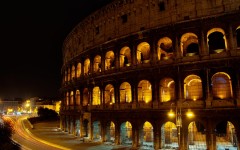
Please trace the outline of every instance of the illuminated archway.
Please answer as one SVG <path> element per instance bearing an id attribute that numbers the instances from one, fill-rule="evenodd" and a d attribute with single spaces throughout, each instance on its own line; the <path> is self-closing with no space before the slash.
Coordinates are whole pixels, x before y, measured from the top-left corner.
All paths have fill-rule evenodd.
<path id="1" fill-rule="evenodd" d="M 115 67 L 115 59 L 114 52 L 112 51 L 108 51 L 105 56 L 105 70 L 108 70 Z"/>
<path id="2" fill-rule="evenodd" d="M 81 63 L 78 63 L 77 68 L 77 78 L 79 78 L 81 74 Z"/>
<path id="3" fill-rule="evenodd" d="M 147 121 L 143 124 L 143 127 L 141 131 L 140 129 L 140 143 L 142 143 L 141 145 L 143 148 L 144 150 L 144 147 L 149 148 L 149 147 L 153 148 L 154 146 L 154 140 L 153 127 L 151 123 Z"/>
<path id="4" fill-rule="evenodd" d="M 114 143 L 115 141 L 115 124 L 111 121 L 112 122 L 108 122 L 106 128 L 106 133 L 105 138 L 107 142 L 111 142 Z"/>
<path id="5" fill-rule="evenodd" d="M 175 83 L 173 79 L 169 78 L 165 78 L 161 80 L 160 83 L 160 102 L 166 102 L 172 100 L 176 99 L 175 98 Z"/>
<path id="6" fill-rule="evenodd" d="M 132 102 L 132 98 L 131 85 L 127 82 L 123 82 L 120 86 L 120 90 L 119 88 L 120 92 L 120 103 L 128 103 Z"/>
<path id="7" fill-rule="evenodd" d="M 161 143 L 162 149 L 168 148 L 177 149 L 179 147 L 178 144 L 178 137 L 177 128 L 175 124 L 171 122 L 166 122 L 166 123 L 162 125 L 161 130 Z"/>
<path id="8" fill-rule="evenodd" d="M 67 81 L 70 81 L 71 79 L 71 70 L 72 69 L 68 68 L 68 74 Z"/>
<path id="9" fill-rule="evenodd" d="M 236 37 L 237 43 L 237 47 L 240 47 L 240 26 L 238 26 L 236 30 Z"/>
<path id="10" fill-rule="evenodd" d="M 75 77 L 75 67 L 76 66 L 72 65 L 71 76 L 72 81 Z"/>
<path id="11" fill-rule="evenodd" d="M 120 144 L 125 145 L 132 145 L 132 126 L 130 122 L 126 121 L 127 122 L 122 123 L 120 127 Z"/>
<path id="12" fill-rule="evenodd" d="M 105 104 L 110 105 L 115 103 L 115 99 L 114 88 L 112 84 L 108 84 L 105 88 L 104 94 Z"/>
<path id="13" fill-rule="evenodd" d="M 185 56 L 191 56 L 199 54 L 198 38 L 196 34 L 192 33 L 187 33 L 183 34 L 181 38 L 181 42 L 180 47 L 181 45 L 181 51 L 184 57 Z"/>
<path id="14" fill-rule="evenodd" d="M 216 53 L 220 53 L 226 50 L 227 48 L 227 43 L 224 30 L 220 28 L 214 28 L 210 30 L 209 30 L 207 34 L 208 39 L 208 43 L 209 53 L 212 54 Z"/>
<path id="15" fill-rule="evenodd" d="M 66 95 L 66 105 L 69 106 L 69 92 L 67 92 Z"/>
<path id="16" fill-rule="evenodd" d="M 223 121 L 219 122 L 216 126 L 216 146 L 220 149 L 229 149 L 230 146 L 233 149 L 237 149 L 237 145 L 238 141 L 236 134 L 235 128 L 233 124 L 229 121 Z"/>
<path id="17" fill-rule="evenodd" d="M 75 92 L 71 91 L 70 96 L 70 105 L 73 106 L 74 104 L 74 93 Z"/>
<path id="18" fill-rule="evenodd" d="M 120 50 L 119 62 L 120 60 L 120 69 L 121 67 L 130 66 L 131 62 L 131 51 L 129 47 L 126 46 L 124 47 Z"/>
<path id="19" fill-rule="evenodd" d="M 84 62 L 84 75 L 88 75 L 90 72 L 90 59 L 87 58 Z"/>
<path id="20" fill-rule="evenodd" d="M 233 94 L 232 93 L 232 86 L 231 79 L 229 75 L 223 72 L 219 72 L 215 74 L 212 77 L 212 93 L 214 98 L 221 99 L 225 99 L 232 98 Z"/>
<path id="21" fill-rule="evenodd" d="M 101 126 L 100 121 L 94 121 L 92 127 L 93 125 L 93 140 L 96 141 L 100 141 L 101 139 Z"/>
<path id="22" fill-rule="evenodd" d="M 152 88 L 151 83 L 147 80 L 141 80 L 138 85 L 138 102 L 143 102 L 148 103 L 152 101 Z"/>
<path id="23" fill-rule="evenodd" d="M 93 67 L 93 71 L 96 72 L 101 72 L 101 57 L 102 56 L 98 55 L 96 56 L 95 56 L 94 60 L 93 64 L 94 62 Z"/>
<path id="24" fill-rule="evenodd" d="M 197 122 L 191 122 L 188 127 L 188 145 L 189 149 L 201 149 L 199 148 L 203 149 L 207 149 L 206 140 L 206 134 L 204 126 L 200 122 L 196 121 Z"/>
<path id="25" fill-rule="evenodd" d="M 76 105 L 78 105 L 79 107 L 80 103 L 80 91 L 78 90 L 76 90 Z"/>
<path id="26" fill-rule="evenodd" d="M 184 80 L 184 98 L 190 100 L 195 100 L 193 101 L 201 99 L 203 95 L 202 92 L 203 94 L 202 87 L 202 82 L 200 77 L 196 75 L 191 75 L 187 76 Z"/>
<path id="27" fill-rule="evenodd" d="M 100 88 L 97 86 L 93 88 L 92 99 L 92 105 L 100 105 L 101 103 L 100 94 L 101 96 Z"/>
<path id="28" fill-rule="evenodd" d="M 138 65 L 140 63 L 149 63 L 150 59 L 150 46 L 147 42 L 144 42 L 140 43 L 137 47 L 137 61 Z"/>
<path id="29" fill-rule="evenodd" d="M 173 54 L 172 41 L 169 37 L 165 37 L 161 38 L 158 42 L 157 47 L 157 52 L 158 60 L 166 60 L 173 57 Z"/>

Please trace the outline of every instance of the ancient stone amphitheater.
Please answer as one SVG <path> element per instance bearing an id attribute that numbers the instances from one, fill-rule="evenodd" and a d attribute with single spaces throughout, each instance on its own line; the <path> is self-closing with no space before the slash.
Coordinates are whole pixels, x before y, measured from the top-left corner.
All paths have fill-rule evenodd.
<path id="1" fill-rule="evenodd" d="M 60 90 L 62 95 L 61 117 L 60 126 L 62 130 L 88 141 L 106 144 L 124 145 L 136 149 L 159 149 L 224 150 L 228 149 L 235 150 L 240 149 L 240 0 L 114 0 L 85 18 L 69 34 L 64 41 L 62 51 L 63 55 L 62 78 L 62 85 Z"/>

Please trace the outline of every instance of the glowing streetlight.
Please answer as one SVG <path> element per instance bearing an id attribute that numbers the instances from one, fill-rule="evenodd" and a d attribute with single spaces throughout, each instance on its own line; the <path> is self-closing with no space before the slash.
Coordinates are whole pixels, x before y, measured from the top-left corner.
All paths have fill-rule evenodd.
<path id="1" fill-rule="evenodd" d="M 170 118 L 174 118 L 175 116 L 176 120 L 176 125 L 178 133 L 178 145 L 180 150 L 180 133 L 181 135 L 180 131 L 182 126 L 182 105 L 186 103 L 189 105 L 187 102 L 183 102 L 179 107 L 177 104 L 173 103 L 171 103 L 171 108 L 169 112 L 168 113 L 168 117 Z M 185 115 L 188 117 L 186 118 L 192 118 L 194 117 L 194 113 L 189 109 L 188 109 Z M 172 106 L 174 104 L 176 108 L 174 113 L 174 110 L 173 112 Z"/>

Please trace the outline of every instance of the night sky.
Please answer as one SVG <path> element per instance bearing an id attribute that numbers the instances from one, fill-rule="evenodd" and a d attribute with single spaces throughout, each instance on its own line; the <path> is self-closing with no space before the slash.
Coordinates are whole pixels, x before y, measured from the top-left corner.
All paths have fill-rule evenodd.
<path id="1" fill-rule="evenodd" d="M 84 18 L 93 11 L 100 7 L 113 0 L 72 0 L 54 1 L 50 0 L 46 1 L 42 0 L 36 0 L 32 1 L 28 0 L 22 1 L 14 0 L 0 1 L 0 53 L 0 99 L 7 99 L 22 98 L 24 99 L 33 97 L 52 98 L 57 98 L 60 96 L 59 91 L 61 84 L 62 49 L 63 42 L 69 32 Z"/>

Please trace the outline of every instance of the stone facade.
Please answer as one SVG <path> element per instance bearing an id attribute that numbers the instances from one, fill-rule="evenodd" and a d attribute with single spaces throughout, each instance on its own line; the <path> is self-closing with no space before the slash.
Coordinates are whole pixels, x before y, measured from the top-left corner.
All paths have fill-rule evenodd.
<path id="1" fill-rule="evenodd" d="M 194 149 L 199 148 L 213 150 L 223 148 L 240 148 L 240 124 L 239 120 L 240 114 L 240 6 L 240 0 L 225 1 L 189 0 L 170 1 L 166 0 L 116 0 L 99 10 L 98 10 L 86 18 L 75 27 L 65 40 L 63 46 L 62 86 L 61 91 L 63 98 L 60 114 L 61 118 L 61 128 L 65 131 L 88 140 L 92 140 L 104 142 L 112 142 L 116 144 L 131 145 L 133 149 L 148 147 L 155 149 L 167 148 Z M 190 110 L 194 113 L 194 117 L 188 119 L 185 114 Z M 169 118 L 167 114 L 171 110 L 176 113 L 174 118 Z"/>

